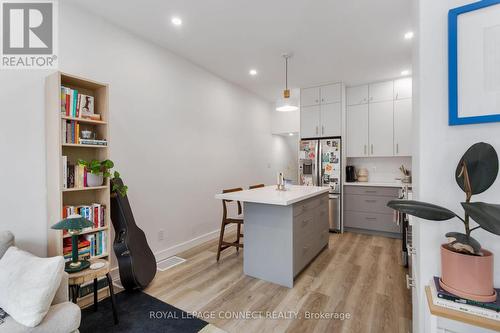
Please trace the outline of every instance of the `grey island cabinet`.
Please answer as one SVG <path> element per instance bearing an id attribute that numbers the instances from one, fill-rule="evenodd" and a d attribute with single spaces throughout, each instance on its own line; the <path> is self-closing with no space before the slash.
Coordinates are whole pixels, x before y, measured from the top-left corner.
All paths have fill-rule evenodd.
<path id="1" fill-rule="evenodd" d="M 275 186 L 266 186 L 268 187 L 216 195 L 217 199 L 233 200 L 244 202 L 244 274 L 291 288 L 293 287 L 294 278 L 328 245 L 329 239 L 328 208 L 328 188 L 308 186 L 291 186 L 285 191 L 277 191 Z"/>

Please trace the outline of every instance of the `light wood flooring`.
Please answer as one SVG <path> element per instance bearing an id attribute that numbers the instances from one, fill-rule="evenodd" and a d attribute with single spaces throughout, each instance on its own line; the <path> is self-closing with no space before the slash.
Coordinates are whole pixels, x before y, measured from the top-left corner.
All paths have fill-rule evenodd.
<path id="1" fill-rule="evenodd" d="M 406 270 L 400 264 L 400 253 L 401 241 L 382 237 L 350 233 L 331 234 L 329 246 L 296 278 L 294 288 L 291 289 L 243 275 L 243 253 L 231 249 L 223 252 L 220 262 L 216 263 L 216 241 L 211 241 L 179 254 L 186 262 L 164 272 L 159 272 L 145 292 L 183 310 L 190 312 L 204 312 L 204 320 L 228 332 L 343 332 L 347 333 L 382 332 L 386 333 L 399 332 L 406 333 L 411 332 L 411 308 L 410 295 L 405 284 Z M 306 312 L 328 314 L 339 313 L 349 314 L 351 319 L 306 319 Z M 297 312 L 297 319 L 281 319 L 265 318 L 270 314 L 277 316 L 289 312 Z M 256 319 L 230 318 L 232 312 L 248 311 Z"/>

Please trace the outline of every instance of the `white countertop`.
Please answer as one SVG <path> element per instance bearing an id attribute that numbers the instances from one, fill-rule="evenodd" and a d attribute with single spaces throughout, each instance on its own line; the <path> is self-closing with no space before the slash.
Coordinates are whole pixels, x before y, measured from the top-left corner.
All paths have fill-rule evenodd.
<path id="1" fill-rule="evenodd" d="M 382 187 L 396 187 L 400 188 L 404 185 L 408 185 L 410 187 L 413 185 L 409 184 L 404 184 L 400 182 L 345 182 L 344 185 L 347 186 L 363 186 Z"/>
<path id="2" fill-rule="evenodd" d="M 276 185 L 260 188 L 229 193 L 215 195 L 216 199 L 234 200 L 244 202 L 278 205 L 286 206 L 322 194 L 330 192 L 328 187 L 303 186 L 293 185 L 288 187 L 286 191 L 280 191 L 276 190 Z"/>

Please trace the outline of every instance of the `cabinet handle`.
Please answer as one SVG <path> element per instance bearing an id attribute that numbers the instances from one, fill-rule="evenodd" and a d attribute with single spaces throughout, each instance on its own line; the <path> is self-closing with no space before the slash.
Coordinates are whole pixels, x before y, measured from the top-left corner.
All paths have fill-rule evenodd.
<path id="1" fill-rule="evenodd" d="M 376 200 L 365 200 L 365 202 L 370 203 L 374 203 L 378 201 Z"/>
<path id="2" fill-rule="evenodd" d="M 398 98 L 399 93 L 396 93 L 396 101 Z"/>
<path id="3" fill-rule="evenodd" d="M 367 147 L 368 146 L 364 145 L 364 155 L 368 154 L 367 153 Z"/>
<path id="4" fill-rule="evenodd" d="M 375 190 L 365 190 L 365 193 L 377 193 L 377 191 Z"/>
<path id="5" fill-rule="evenodd" d="M 378 219 L 374 217 L 366 217 L 366 220 L 373 221 Z"/>
<path id="6" fill-rule="evenodd" d="M 399 145 L 397 142 L 396 147 L 396 154 L 399 154 Z"/>
<path id="7" fill-rule="evenodd" d="M 322 136 L 324 133 L 324 124 L 322 127 Z"/>
<path id="8" fill-rule="evenodd" d="M 415 287 L 414 279 L 412 278 L 407 274 L 406 275 L 406 283 L 407 289 L 410 289 Z"/>
<path id="9" fill-rule="evenodd" d="M 372 143 L 371 145 L 371 154 L 375 153 L 374 152 L 374 148 Z"/>
<path id="10" fill-rule="evenodd" d="M 413 247 L 407 244 L 407 251 L 409 255 L 413 255 L 416 254 L 416 249 Z"/>
<path id="11" fill-rule="evenodd" d="M 316 135 L 318 135 L 318 126 L 316 126 Z"/>

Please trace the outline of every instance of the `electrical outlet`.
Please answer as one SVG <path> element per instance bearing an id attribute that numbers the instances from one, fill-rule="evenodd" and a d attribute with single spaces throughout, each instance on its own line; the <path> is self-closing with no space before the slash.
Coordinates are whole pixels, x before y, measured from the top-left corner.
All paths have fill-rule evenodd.
<path id="1" fill-rule="evenodd" d="M 158 239 L 159 241 L 163 241 L 164 239 L 164 231 L 162 228 L 160 231 L 159 229 L 158 235 Z"/>
<path id="2" fill-rule="evenodd" d="M 267 163 L 267 168 L 270 169 L 271 167 L 271 163 Z"/>

